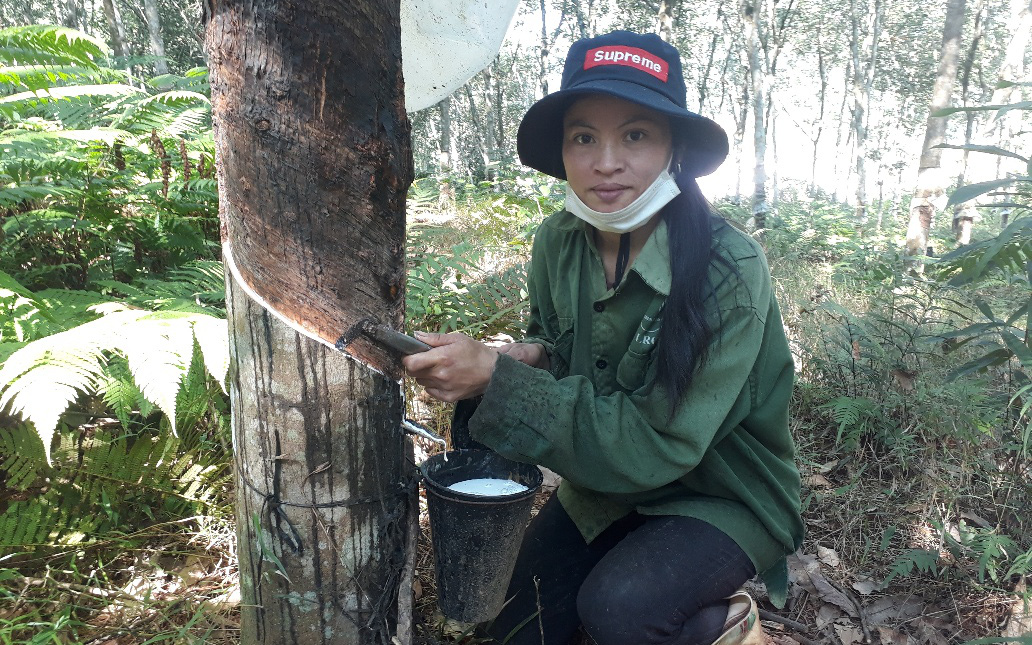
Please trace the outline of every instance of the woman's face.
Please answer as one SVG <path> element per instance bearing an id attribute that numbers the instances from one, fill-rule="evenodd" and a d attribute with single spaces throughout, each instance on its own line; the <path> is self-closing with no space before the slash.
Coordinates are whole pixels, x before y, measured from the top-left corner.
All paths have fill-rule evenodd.
<path id="1" fill-rule="evenodd" d="M 668 165 L 671 159 L 672 139 L 668 118 L 660 113 L 625 100 L 605 95 L 590 95 L 578 100 L 569 107 L 564 115 L 563 160 L 569 185 L 585 204 L 599 212 L 614 212 L 632 203 Z"/>

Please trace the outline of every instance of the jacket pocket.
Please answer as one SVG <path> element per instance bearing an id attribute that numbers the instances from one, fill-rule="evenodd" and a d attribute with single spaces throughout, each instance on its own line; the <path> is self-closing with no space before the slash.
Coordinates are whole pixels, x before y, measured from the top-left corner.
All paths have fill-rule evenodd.
<path id="1" fill-rule="evenodd" d="M 553 344 L 550 359 L 550 371 L 553 376 L 558 379 L 569 375 L 569 369 L 572 359 L 574 337 L 573 320 L 560 317 L 559 322 L 560 331 Z"/>
<path id="2" fill-rule="evenodd" d="M 616 379 L 621 388 L 630 393 L 636 393 L 645 386 L 653 352 L 650 347 L 646 353 L 641 353 L 631 350 L 624 355 L 617 366 Z"/>

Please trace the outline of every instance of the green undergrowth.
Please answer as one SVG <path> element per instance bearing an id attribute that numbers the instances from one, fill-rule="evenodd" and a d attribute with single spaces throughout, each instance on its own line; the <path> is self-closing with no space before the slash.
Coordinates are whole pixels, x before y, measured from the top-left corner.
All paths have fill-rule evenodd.
<path id="1" fill-rule="evenodd" d="M 979 231 L 984 240 L 927 264 L 922 275 L 908 272 L 899 251 L 902 233 L 899 227 L 880 232 L 852 231 L 852 214 L 812 204 L 784 209 L 765 236 L 772 272 L 797 364 L 797 384 L 792 409 L 793 427 L 799 444 L 808 535 L 804 550 L 833 549 L 845 564 L 842 584 L 873 580 L 881 591 L 914 593 L 961 616 L 957 627 L 972 638 L 980 632 L 964 619 L 985 609 L 951 601 L 969 593 L 1008 594 L 1032 572 L 1032 489 L 1028 406 L 1025 402 L 1030 366 L 1028 347 L 1029 275 L 1025 268 L 1032 249 L 1014 229 L 1028 230 L 1028 219 L 1011 223 L 1012 229 Z M 997 255 L 975 272 L 971 265 L 983 259 L 987 251 Z M 1001 237 L 1019 241 L 991 249 Z"/>

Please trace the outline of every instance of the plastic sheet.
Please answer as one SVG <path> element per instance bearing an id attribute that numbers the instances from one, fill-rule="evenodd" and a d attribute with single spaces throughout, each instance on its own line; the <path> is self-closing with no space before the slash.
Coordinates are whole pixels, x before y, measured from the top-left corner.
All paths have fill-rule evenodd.
<path id="1" fill-rule="evenodd" d="M 477 73 L 489 65 L 497 54 L 520 0 L 401 0 L 401 29 L 406 110 L 414 112 L 433 105 L 450 95 Z"/>

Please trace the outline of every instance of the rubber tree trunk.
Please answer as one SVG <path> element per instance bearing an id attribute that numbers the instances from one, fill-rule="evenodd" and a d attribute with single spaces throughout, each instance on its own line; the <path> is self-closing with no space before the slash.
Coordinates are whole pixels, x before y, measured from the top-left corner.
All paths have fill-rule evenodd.
<path id="1" fill-rule="evenodd" d="M 154 69 L 157 75 L 168 74 L 168 69 L 166 55 L 157 0 L 144 0 L 144 8 L 151 47 L 151 52 L 155 56 Z"/>
<path id="2" fill-rule="evenodd" d="M 272 0 L 223 0 L 210 5 L 206 44 L 210 63 L 232 360 L 231 382 L 241 589 L 241 643 L 390 643 L 401 605 L 411 599 L 410 589 L 399 597 L 412 488 L 401 425 L 402 406 L 398 362 L 369 347 L 354 350 L 355 359 L 333 349 L 333 337 L 358 318 L 373 316 L 397 329 L 403 320 L 404 195 L 411 178 L 409 124 L 403 108 L 399 2 L 311 0 L 302 4 Z"/>
<path id="3" fill-rule="evenodd" d="M 966 0 L 948 0 L 940 58 L 933 91 L 919 166 L 916 188 L 911 202 L 909 223 L 905 246 L 906 254 L 912 256 L 929 252 L 929 236 L 936 210 L 944 204 L 947 179 L 940 166 L 941 150 L 934 147 L 944 141 L 947 118 L 934 116 L 935 112 L 950 106 L 953 84 L 957 77 L 960 48 Z"/>

